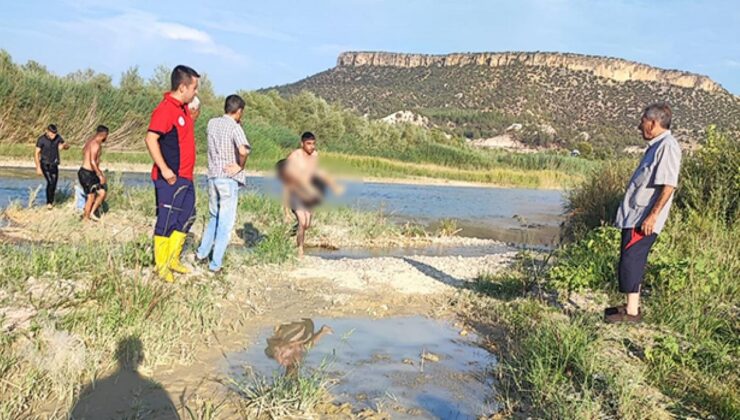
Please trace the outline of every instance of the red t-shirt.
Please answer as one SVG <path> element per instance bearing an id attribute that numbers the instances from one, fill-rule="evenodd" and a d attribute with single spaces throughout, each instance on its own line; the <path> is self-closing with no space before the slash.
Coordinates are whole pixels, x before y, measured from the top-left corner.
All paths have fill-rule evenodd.
<path id="1" fill-rule="evenodd" d="M 194 132 L 194 124 L 187 105 L 174 98 L 167 91 L 163 99 L 155 109 L 152 114 L 148 130 L 159 135 L 159 143 L 161 152 L 167 166 L 178 176 L 192 181 L 196 155 Z M 157 180 L 161 175 L 159 168 L 154 164 L 151 173 L 152 180 Z"/>

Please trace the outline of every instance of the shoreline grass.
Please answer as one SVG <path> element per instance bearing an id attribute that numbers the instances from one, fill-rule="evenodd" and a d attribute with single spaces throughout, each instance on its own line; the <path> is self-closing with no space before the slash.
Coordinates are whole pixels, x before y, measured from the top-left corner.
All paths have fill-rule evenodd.
<path id="1" fill-rule="evenodd" d="M 624 302 L 624 295 L 617 292 L 616 266 L 619 258 L 619 229 L 609 227 L 633 166 L 627 169 L 614 164 L 595 174 L 569 195 L 569 208 L 573 211 L 563 228 L 569 240 L 548 256 L 521 254 L 518 263 L 504 273 L 482 277 L 458 298 L 461 314 L 479 326 L 500 325 L 507 337 L 501 353 L 502 403 L 512 413 L 521 410 L 533 416 L 547 418 L 703 418 L 740 419 L 740 349 L 738 313 L 740 298 L 740 220 L 737 216 L 740 184 L 726 173 L 740 164 L 740 143 L 710 128 L 706 145 L 695 154 L 685 156 L 674 207 L 665 229 L 661 232 L 650 255 L 642 289 L 643 324 L 608 325 L 603 322 L 603 308 Z"/>
<path id="2" fill-rule="evenodd" d="M 582 180 L 586 173 L 579 170 L 571 172 L 561 169 L 522 169 L 505 165 L 488 169 L 461 169 L 453 167 L 419 163 L 412 163 L 378 157 L 349 155 L 332 152 L 322 152 L 322 160 L 326 168 L 340 176 L 365 177 L 381 180 L 440 180 L 476 184 L 485 184 L 493 186 L 550 189 L 566 189 Z M 146 151 L 127 151 L 105 150 L 103 157 L 103 168 L 107 165 L 151 165 L 151 159 Z M 0 144 L 0 159 L 27 160 L 30 166 L 33 162 L 33 149 L 28 145 L 16 145 Z M 273 172 L 275 162 L 271 159 L 261 158 L 256 155 L 247 162 L 247 170 L 258 171 L 269 174 Z M 81 161 L 81 148 L 73 147 L 62 152 L 62 161 L 65 166 L 72 162 Z M 200 153 L 197 160 L 196 170 L 204 170 L 207 164 L 205 154 Z M 597 163 L 591 162 L 583 168 L 589 168 Z"/>

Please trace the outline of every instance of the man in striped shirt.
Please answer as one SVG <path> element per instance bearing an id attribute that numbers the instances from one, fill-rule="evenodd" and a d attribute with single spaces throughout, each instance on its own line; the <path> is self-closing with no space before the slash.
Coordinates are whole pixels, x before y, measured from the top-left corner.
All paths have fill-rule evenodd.
<path id="1" fill-rule="evenodd" d="M 250 145 L 240 124 L 245 105 L 244 99 L 237 95 L 229 95 L 225 102 L 225 115 L 209 120 L 207 127 L 208 151 L 208 175 L 209 209 L 210 218 L 205 230 L 200 246 L 196 253 L 197 261 L 205 262 L 211 254 L 209 270 L 216 273 L 221 271 L 225 252 L 229 242 L 236 217 L 239 187 L 246 184 L 246 176 L 243 170 L 251 149 Z"/>

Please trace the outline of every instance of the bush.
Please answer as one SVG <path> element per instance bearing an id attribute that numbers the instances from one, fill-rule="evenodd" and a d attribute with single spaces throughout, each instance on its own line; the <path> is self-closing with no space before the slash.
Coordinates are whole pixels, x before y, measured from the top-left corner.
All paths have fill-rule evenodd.
<path id="1" fill-rule="evenodd" d="M 582 237 L 590 230 L 600 226 L 609 225 L 613 223 L 631 173 L 635 166 L 629 161 L 615 161 L 606 163 L 594 171 L 583 183 L 567 193 L 565 206 L 567 217 L 562 226 L 561 235 L 563 240 L 574 240 Z"/>
<path id="2" fill-rule="evenodd" d="M 603 227 L 588 232 L 584 238 L 574 243 L 563 246 L 556 253 L 556 262 L 547 274 L 550 284 L 559 290 L 568 291 L 580 290 L 587 288 L 601 288 L 615 284 L 615 270 L 619 255 L 620 232 L 617 228 Z"/>
<path id="3" fill-rule="evenodd" d="M 705 143 L 695 154 L 684 159 L 676 200 L 678 206 L 704 214 L 710 213 L 724 219 L 727 224 L 732 223 L 737 220 L 740 200 L 740 141 L 718 131 L 715 126 L 710 126 L 707 130 L 707 135 Z"/>

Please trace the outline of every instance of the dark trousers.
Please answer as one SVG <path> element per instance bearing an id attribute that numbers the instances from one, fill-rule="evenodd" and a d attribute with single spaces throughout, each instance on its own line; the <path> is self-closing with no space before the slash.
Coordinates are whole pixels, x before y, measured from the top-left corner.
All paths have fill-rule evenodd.
<path id="1" fill-rule="evenodd" d="M 657 237 L 656 233 L 646 236 L 641 233 L 638 229 L 629 228 L 622 230 L 620 259 L 618 268 L 619 286 L 620 293 L 638 293 L 644 276 L 648 255 Z"/>
<path id="2" fill-rule="evenodd" d="M 58 165 L 54 164 L 41 163 L 41 169 L 44 176 L 47 182 L 46 191 L 46 200 L 47 204 L 53 204 L 57 185 L 59 172 Z"/>
<path id="3" fill-rule="evenodd" d="M 187 234 L 195 219 L 195 189 L 192 181 L 178 177 L 176 181 L 173 185 L 169 185 L 165 180 L 161 179 L 154 181 L 157 209 L 157 216 L 154 235 L 168 237 L 176 230 Z"/>

